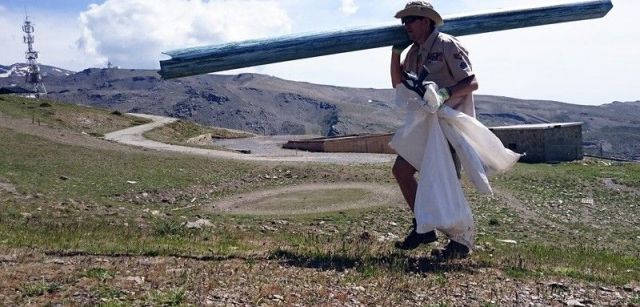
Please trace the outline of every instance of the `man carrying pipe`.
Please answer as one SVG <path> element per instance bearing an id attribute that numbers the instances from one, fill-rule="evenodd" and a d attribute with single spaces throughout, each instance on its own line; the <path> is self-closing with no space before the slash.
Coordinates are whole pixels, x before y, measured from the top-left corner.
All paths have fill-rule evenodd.
<path id="1" fill-rule="evenodd" d="M 422 75 L 425 81 L 430 81 L 437 85 L 435 100 L 437 107 L 443 104 L 475 118 L 475 106 L 472 92 L 478 89 L 478 83 L 469 60 L 467 51 L 455 37 L 439 32 L 438 27 L 443 25 L 443 19 L 430 3 L 423 1 L 411 1 L 406 4 L 405 8 L 396 13 L 395 17 L 400 19 L 410 39 L 413 43 L 401 64 L 401 55 L 407 44 L 393 45 L 390 69 L 392 85 L 394 88 L 403 82 L 407 88 L 421 92 L 420 87 L 424 86 L 423 81 L 408 77 Z M 392 172 L 410 209 L 414 212 L 415 202 L 418 185 L 415 176 L 417 168 L 399 155 L 393 167 Z M 412 229 L 403 242 L 396 242 L 396 247 L 407 250 L 414 249 L 420 245 L 435 242 L 437 238 L 435 229 L 422 233 L 417 232 L 416 218 L 413 218 Z M 439 254 L 446 258 L 457 258 L 466 257 L 470 251 L 470 247 L 451 239 L 446 246 Z M 459 164 L 455 165 L 459 173 Z M 423 91 L 420 96 L 424 95 Z"/>
<path id="2" fill-rule="evenodd" d="M 411 150 L 403 152 L 397 159 L 393 169 L 403 194 L 418 221 L 414 220 L 412 231 L 403 242 L 398 243 L 399 248 L 410 249 L 436 240 L 435 228 L 447 235 L 451 240 L 442 254 L 447 257 L 468 255 L 473 246 L 473 220 L 468 204 L 462 194 L 462 189 L 454 171 L 456 167 L 448 149 L 447 142 L 456 149 L 467 174 L 474 174 L 476 188 L 491 194 L 486 172 L 507 170 L 517 161 L 518 155 L 505 149 L 495 135 L 476 120 L 472 93 L 478 86 L 466 51 L 454 37 L 440 33 L 438 29 L 443 23 L 442 18 L 428 2 L 412 1 L 395 16 L 405 25 L 287 37 L 190 48 L 165 52 L 172 58 L 160 62 L 162 78 L 169 79 L 258 65 L 393 45 L 391 76 L 393 86 L 407 98 L 418 98 L 430 108 L 430 113 L 442 117 L 444 124 L 427 138 L 414 138 L 412 133 L 421 134 L 430 129 L 401 129 L 417 127 L 406 125 L 397 131 L 390 145 L 397 139 Z M 603 17 L 613 8 L 611 0 L 591 0 L 587 2 L 562 4 L 536 8 L 494 12 L 450 18 L 442 28 L 444 32 L 459 36 Z M 448 122 L 453 118 L 462 118 L 473 135 L 470 139 L 482 141 L 482 148 L 466 150 L 471 146 L 455 131 L 445 136 Z M 467 227 L 453 229 L 444 224 L 434 225 L 451 217 L 449 213 L 457 213 Z M 430 141 L 443 145 L 421 147 L 423 153 L 435 148 L 439 159 L 426 159 L 416 148 L 416 139 L 426 145 Z M 433 215 L 432 207 L 420 205 L 431 196 L 443 196 L 438 213 Z M 402 65 L 400 59 L 402 51 L 414 42 Z M 413 176 L 420 169 L 421 184 L 419 189 Z M 412 112 L 415 118 L 428 118 L 419 112 Z M 448 190 L 444 193 L 421 193 L 433 190 Z M 449 209 L 456 204 L 458 209 Z M 421 220 L 435 220 L 428 223 Z M 428 151 L 430 158 L 434 153 Z"/>

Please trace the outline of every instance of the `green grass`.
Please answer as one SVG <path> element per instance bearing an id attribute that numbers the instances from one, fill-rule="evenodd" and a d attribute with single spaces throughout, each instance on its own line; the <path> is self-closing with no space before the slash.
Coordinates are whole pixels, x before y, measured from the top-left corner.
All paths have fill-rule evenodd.
<path id="1" fill-rule="evenodd" d="M 47 250 L 55 254 L 60 253 L 80 251 L 91 254 L 118 255 L 122 254 L 133 255 L 201 255 L 213 253 L 220 256 L 240 253 L 249 249 L 243 240 L 234 239 L 234 233 L 223 231 L 213 234 L 207 231 L 190 231 L 183 227 L 176 229 L 177 233 L 167 233 L 165 226 L 153 226 L 141 229 L 132 227 L 124 228 L 120 225 L 102 221 L 98 218 L 94 219 L 87 219 L 82 222 L 71 222 L 51 223 L 44 219 L 36 220 L 12 222 L 8 220 L 2 220 L 4 225 L 0 226 L 0 231 L 8 246 L 40 248 Z"/>
<path id="2" fill-rule="evenodd" d="M 211 139 L 243 138 L 252 136 L 254 134 L 220 128 L 205 126 L 194 122 L 182 120 L 177 121 L 144 133 L 144 137 L 153 140 L 165 143 L 208 148 L 218 148 L 212 145 L 202 144 L 195 144 L 187 142 L 189 139 L 203 135 L 209 135 Z"/>
<path id="3" fill-rule="evenodd" d="M 346 272 L 345 283 L 367 284 L 383 280 L 399 280 L 394 285 L 399 297 L 412 295 L 402 292 L 402 283 L 407 277 L 416 275 L 428 280 L 433 287 L 446 287 L 452 281 L 450 273 L 471 270 L 476 266 L 500 270 L 511 278 L 524 280 L 559 277 L 580 281 L 619 285 L 640 280 L 638 212 L 640 172 L 638 164 L 604 164 L 593 160 L 553 165 L 518 165 L 511 171 L 492 179 L 493 186 L 505 193 L 491 197 L 479 195 L 464 181 L 464 188 L 474 211 L 478 233 L 476 242 L 483 248 L 473 254 L 470 262 L 438 263 L 426 257 L 427 249 L 405 252 L 393 249 L 393 242 L 378 239 L 388 234 L 405 235 L 410 219 L 400 198 L 395 204 L 378 204 L 372 208 L 295 215 L 257 216 L 213 213 L 207 206 L 230 195 L 306 183 L 363 182 L 381 184 L 394 184 L 389 165 L 347 166 L 315 164 L 274 164 L 231 161 L 136 150 L 102 150 L 55 143 L 42 138 L 0 128 L 0 244 L 0 248 L 34 250 L 58 257 L 73 255 L 125 257 L 134 256 L 173 256 L 177 259 L 207 260 L 212 263 L 238 260 L 248 270 L 260 270 L 268 261 L 300 268 L 309 272 Z M 90 280 L 95 296 L 103 299 L 102 305 L 115 306 L 128 302 L 129 293 L 112 284 L 124 276 L 117 269 L 93 263 L 76 275 Z M 341 201 L 356 202 L 363 191 L 344 189 L 331 192 L 285 195 L 279 201 L 302 207 L 325 206 Z M 148 295 L 135 303 L 154 305 L 177 305 L 189 303 L 190 285 L 187 278 Z M 25 297 L 31 298 L 59 292 L 73 283 L 44 282 L 24 283 L 16 287 Z M 8 107 L 3 99 L 0 112 L 18 117 L 29 115 L 29 102 Z M 209 220 L 213 226 L 188 230 L 184 223 L 201 218 Z M 278 200 L 266 199 L 255 205 L 265 210 L 279 208 Z M 606 178 L 626 187 L 625 191 L 614 190 L 603 183 Z M 66 106 L 53 110 L 62 118 L 69 118 L 64 112 L 79 112 Z M 33 108 L 56 108 L 56 103 L 43 107 L 34 102 Z M 16 193 L 1 188 L 8 185 L 15 187 Z M 582 203 L 585 198 L 593 198 L 593 205 Z M 101 116 L 119 116 L 103 110 Z M 500 242 L 505 239 L 516 240 L 516 244 Z M 273 176 L 285 173 L 290 176 Z"/>
<path id="4" fill-rule="evenodd" d="M 61 289 L 61 285 L 57 283 L 53 282 L 41 281 L 37 282 L 24 285 L 21 290 L 24 296 L 31 297 L 40 296 L 49 293 L 53 293 L 58 291 Z"/>
<path id="5" fill-rule="evenodd" d="M 441 272 L 440 272 L 436 274 L 435 274 L 434 278 L 434 282 L 442 286 L 446 285 L 448 281 L 446 275 Z"/>
<path id="6" fill-rule="evenodd" d="M 622 285 L 631 281 L 636 280 L 640 277 L 640 260 L 636 257 L 606 250 L 576 247 L 567 247 L 559 245 L 545 245 L 541 242 L 532 244 L 524 244 L 513 246 L 501 246 L 490 252 L 480 252 L 478 256 L 481 260 L 494 266 L 503 268 L 508 275 L 515 278 L 550 276 L 559 276 L 575 278 L 581 280 L 601 282 Z"/>
<path id="7" fill-rule="evenodd" d="M 174 289 L 171 289 L 167 291 L 158 291 L 154 292 L 149 295 L 149 299 L 153 305 L 158 306 L 179 306 L 183 303 L 185 298 L 186 292 L 184 288 L 178 288 Z"/>
<path id="8" fill-rule="evenodd" d="M 45 140 L 26 135 L 10 133 L 6 130 L 0 130 L 0 138 L 7 144 L 14 144 L 14 148 L 4 147 L 0 148 L 0 170 L 10 182 L 15 182 L 25 193 L 45 193 L 73 198 L 86 197 L 96 200 L 104 200 L 115 194 L 156 189 L 179 188 L 195 183 L 211 182 L 215 183 L 223 179 L 235 179 L 231 169 L 214 171 L 211 167 L 200 167 L 196 163 L 210 163 L 201 159 L 192 164 L 188 159 L 159 155 L 151 157 L 142 152 L 125 154 L 119 152 L 101 151 L 51 143 Z M 60 180 L 61 176 L 66 176 L 69 180 Z M 19 156 L 12 155 L 16 152 L 22 152 Z M 240 173 L 245 168 L 239 165 Z M 212 162 L 213 166 L 222 162 Z M 135 181 L 134 185 L 127 181 Z M 197 178 L 195 182 L 191 178 Z"/>
<path id="9" fill-rule="evenodd" d="M 99 267 L 95 267 L 88 270 L 87 271 L 85 276 L 92 278 L 99 279 L 97 280 L 103 281 L 114 278 L 116 274 L 112 271 L 104 268 Z"/>
<path id="10" fill-rule="evenodd" d="M 6 208 L 0 215 L 0 232 L 5 246 L 39 248 L 55 252 L 82 251 L 92 254 L 227 256 L 260 254 L 266 251 L 276 256 L 285 256 L 292 261 L 312 263 L 322 267 L 354 267 L 364 279 L 386 274 L 400 274 L 413 270 L 415 265 L 404 260 L 406 255 L 396 253 L 387 244 L 358 240 L 362 232 L 372 226 L 381 232 L 404 233 L 406 224 L 394 226 L 378 223 L 382 216 L 408 222 L 401 210 L 389 207 L 287 217 L 289 224 L 281 227 L 280 231 L 263 233 L 258 241 L 251 238 L 265 224 L 269 225 L 274 218 L 264 217 L 211 215 L 193 209 L 176 216 L 171 209 L 189 205 L 192 198 L 215 200 L 231 194 L 306 182 L 337 182 L 353 180 L 392 182 L 386 165 L 364 168 L 344 166 L 305 165 L 275 165 L 217 160 L 157 153 L 102 151 L 52 143 L 43 139 L 0 129 L 0 138 L 6 146 L 0 147 L 0 180 L 13 184 L 21 195 L 31 195 L 28 203 L 6 195 Z M 624 226 L 610 225 L 607 233 L 621 234 L 625 237 L 607 236 L 607 241 L 618 248 L 598 250 L 591 240 L 594 228 L 586 224 L 557 221 L 561 226 L 580 231 L 571 237 L 557 230 L 532 227 L 515 211 L 499 199 L 483 197 L 470 192 L 468 197 L 474 205 L 480 228 L 479 243 L 490 242 L 495 248 L 491 260 L 481 254 L 477 257 L 516 276 L 546 274 L 619 283 L 639 278 L 638 263 L 631 258 L 638 243 L 632 240 L 625 246 L 624 238 L 640 236 L 637 230 L 624 230 Z M 598 178 L 635 178 L 636 164 L 596 168 L 573 164 L 556 166 L 540 165 L 518 165 L 514 171 L 496 178 L 495 184 L 511 191 L 526 205 L 543 204 L 545 209 L 538 212 L 545 218 L 556 209 L 547 205 L 560 198 L 568 202 L 579 200 L 589 191 L 597 202 L 604 197 L 611 202 L 606 212 L 631 205 L 637 198 L 610 191 L 599 184 Z M 183 226 L 187 220 L 204 214 L 216 227 L 192 230 Z M 508 238 L 523 242 L 513 247 L 501 246 L 496 240 Z M 264 175 L 287 171 L 293 176 L 266 180 Z M 330 195 L 327 199 L 352 197 L 350 190 Z M 331 229 L 320 236 L 307 232 L 319 227 Z M 172 190 L 171 203 L 163 202 L 161 194 Z M 135 199 L 144 193 L 151 195 L 149 202 Z M 523 258 L 523 268 L 515 261 L 516 257 Z"/>
<path id="11" fill-rule="evenodd" d="M 121 299 L 126 298 L 126 293 L 116 288 L 105 286 L 101 286 L 94 290 L 102 300 L 106 301 L 108 303 L 113 304 L 117 304 L 122 303 L 117 300 Z M 110 305 L 113 306 L 115 305 Z"/>
<path id="12" fill-rule="evenodd" d="M 604 247 L 619 252 L 628 252 L 640 249 L 640 243 L 636 238 L 638 234 L 636 221 L 640 218 L 640 211 L 636 209 L 640 201 L 640 190 L 637 186 L 640 170 L 640 164 L 620 164 L 608 165 L 581 161 L 556 165 L 518 165 L 512 172 L 496 177 L 493 181 L 493 185 L 507 191 L 529 212 L 530 217 L 509 205 L 512 200 L 498 199 L 484 199 L 470 193 L 470 197 L 483 211 L 482 222 L 490 225 L 483 232 L 498 234 L 510 230 L 503 239 L 512 239 L 528 242 L 534 239 L 572 247 L 586 246 L 595 249 Z M 604 181 L 609 177 L 616 183 L 625 186 L 628 191 L 621 191 L 607 186 Z M 584 202 L 590 199 L 593 203 Z"/>
<path id="13" fill-rule="evenodd" d="M 44 125 L 63 128 L 78 132 L 84 132 L 92 136 L 101 137 L 106 133 L 149 122 L 149 120 L 120 114 L 104 109 L 39 99 L 31 99 L 15 96 L 0 95 L 0 113 L 13 118 L 24 119 L 31 120 L 33 124 Z"/>
<path id="14" fill-rule="evenodd" d="M 173 208 L 190 205 L 193 198 L 211 201 L 232 194 L 311 181 L 324 182 L 351 180 L 361 177 L 373 177 L 388 181 L 390 176 L 385 166 L 378 166 L 361 171 L 354 167 L 313 165 L 309 166 L 279 165 L 248 163 L 137 151 L 125 152 L 98 150 L 53 143 L 41 138 L 0 129 L 0 140 L 8 146 L 0 146 L 0 181 L 14 185 L 19 194 L 29 196 L 28 203 L 14 197 L 6 197 L 7 208 L 0 213 L 0 234 L 9 247 L 38 247 L 55 251 L 78 250 L 100 254 L 143 254 L 158 255 L 187 254 L 200 255 L 211 251 L 225 254 L 247 250 L 245 239 L 250 233 L 242 233 L 234 244 L 227 239 L 217 241 L 220 237 L 234 238 L 232 225 L 216 231 L 214 235 L 211 230 L 187 230 L 183 225 L 186 219 L 173 215 Z M 215 223 L 229 222 L 228 218 L 215 215 L 207 217 Z M 203 213 L 187 211 L 182 213 L 187 219 Z M 292 174 L 274 179 L 271 175 L 284 172 Z M 171 202 L 163 202 L 165 192 L 170 194 Z M 151 215 L 151 211 L 162 212 L 157 216 Z M 143 193 L 149 195 L 148 200 L 142 198 Z"/>

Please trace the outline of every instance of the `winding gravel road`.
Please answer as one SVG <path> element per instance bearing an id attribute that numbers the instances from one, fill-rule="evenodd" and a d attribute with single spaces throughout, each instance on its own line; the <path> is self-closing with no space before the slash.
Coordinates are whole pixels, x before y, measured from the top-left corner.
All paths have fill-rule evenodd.
<path id="1" fill-rule="evenodd" d="M 130 113 L 130 115 L 149 119 L 153 122 L 109 133 L 104 136 L 105 139 L 124 144 L 142 147 L 155 150 L 197 155 L 218 158 L 253 161 L 294 162 L 308 162 L 342 164 L 360 164 L 383 163 L 391 162 L 395 159 L 395 155 L 389 154 L 345 153 L 319 153 L 295 150 L 281 149 L 280 146 L 287 141 L 281 136 L 262 136 L 232 140 L 225 140 L 219 144 L 229 148 L 250 148 L 252 153 L 248 154 L 236 152 L 191 147 L 167 144 L 143 138 L 143 133 L 178 120 L 168 117 L 143 114 Z"/>

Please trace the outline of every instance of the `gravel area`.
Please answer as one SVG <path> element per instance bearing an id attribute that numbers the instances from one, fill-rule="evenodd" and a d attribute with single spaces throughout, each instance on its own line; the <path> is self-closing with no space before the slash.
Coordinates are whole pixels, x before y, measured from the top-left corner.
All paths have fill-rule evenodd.
<path id="1" fill-rule="evenodd" d="M 309 162 L 343 164 L 356 164 L 389 163 L 395 159 L 395 155 L 387 154 L 343 153 L 321 153 L 282 149 L 281 145 L 291 138 L 291 136 L 263 136 L 240 139 L 232 139 L 213 143 L 229 149 L 238 150 L 250 150 L 251 154 L 190 147 L 166 144 L 144 138 L 143 133 L 177 120 L 173 118 L 143 114 L 129 114 L 131 115 L 151 119 L 152 123 L 142 125 L 106 134 L 105 139 L 124 144 L 162 151 L 175 152 L 218 158 L 261 161 L 286 162 Z"/>

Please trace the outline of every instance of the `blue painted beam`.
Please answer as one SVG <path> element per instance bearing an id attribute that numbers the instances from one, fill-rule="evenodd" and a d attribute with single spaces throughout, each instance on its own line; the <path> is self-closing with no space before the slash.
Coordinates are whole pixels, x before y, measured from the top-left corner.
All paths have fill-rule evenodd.
<path id="1" fill-rule="evenodd" d="M 269 39 L 247 41 L 182 49 L 165 52 L 171 59 L 160 61 L 161 69 L 158 73 L 165 79 L 177 78 L 233 69 L 319 56 L 388 46 L 409 40 L 402 25 L 395 25 L 375 28 L 353 29 L 342 31 L 286 36 Z M 460 36 L 559 23 L 604 17 L 613 7 L 611 0 L 596 0 L 592 1 L 524 9 L 503 11 L 447 18 L 440 31 L 456 36 Z"/>

